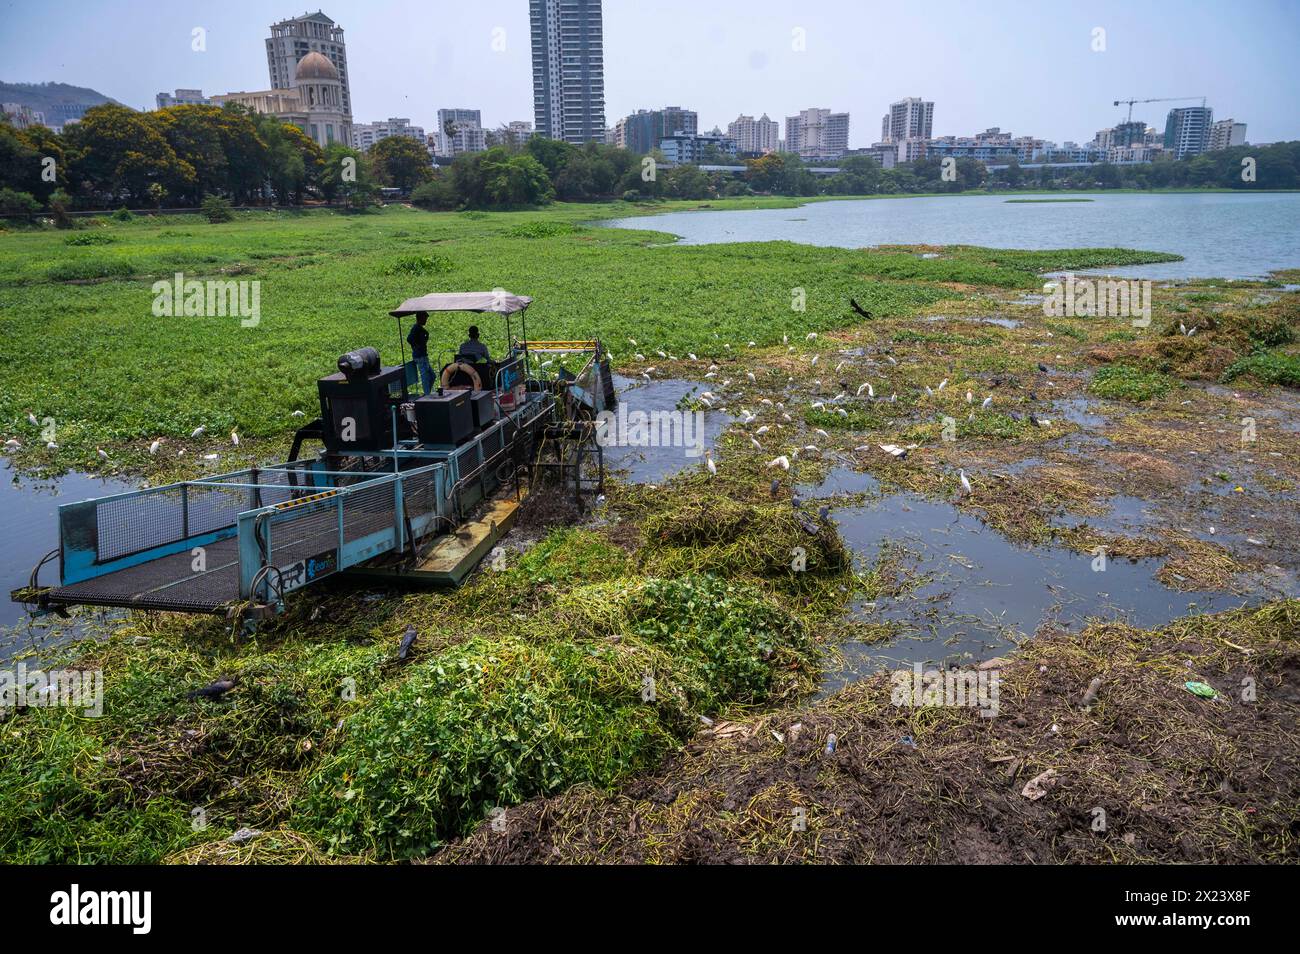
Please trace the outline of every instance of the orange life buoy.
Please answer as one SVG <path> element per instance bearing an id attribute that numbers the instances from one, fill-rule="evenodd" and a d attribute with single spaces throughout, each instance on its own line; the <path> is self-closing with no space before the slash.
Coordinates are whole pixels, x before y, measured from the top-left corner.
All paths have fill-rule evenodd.
<path id="1" fill-rule="evenodd" d="M 441 377 L 441 387 L 446 390 L 452 377 L 458 370 L 468 374 L 472 381 L 474 390 L 482 390 L 482 381 L 475 367 L 467 363 L 458 361 L 448 365 L 444 368 Z"/>

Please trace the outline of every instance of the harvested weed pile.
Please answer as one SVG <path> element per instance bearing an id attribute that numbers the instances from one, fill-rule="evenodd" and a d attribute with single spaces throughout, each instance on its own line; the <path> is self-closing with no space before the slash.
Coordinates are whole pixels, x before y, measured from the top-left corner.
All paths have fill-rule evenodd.
<path id="1" fill-rule="evenodd" d="M 756 506 L 721 497 L 699 497 L 647 517 L 642 524 L 645 541 L 644 559 L 658 572 L 672 574 L 694 570 L 768 578 L 794 589 L 811 589 L 847 572 L 852 560 L 832 523 L 796 511 L 789 505 Z M 799 571 L 792 568 L 796 557 L 801 555 Z"/>
<path id="2" fill-rule="evenodd" d="M 486 827 L 436 856 L 438 862 L 1133 862 L 1210 861 L 1223 863 L 1295 861 L 1300 848 L 1300 602 L 1288 601 L 1258 610 L 1191 618 L 1148 633 L 1115 622 L 1033 640 L 1002 666 L 999 717 L 983 719 L 974 707 L 895 707 L 886 673 L 852 686 L 819 705 L 770 715 L 742 725 L 719 725 L 661 773 L 611 795 L 584 788 L 509 810 L 503 831 Z M 1218 691 L 1213 700 L 1188 692 L 1185 682 L 1206 682 Z M 1050 770 L 1036 801 L 1021 793 Z M 1094 702 L 1082 704 L 1092 679 L 1102 680 Z"/>
<path id="3" fill-rule="evenodd" d="M 310 796 L 297 828 L 319 832 L 335 852 L 376 852 L 382 857 L 406 857 L 429 853 L 443 840 L 472 828 L 495 807 L 580 784 L 605 787 L 652 769 L 694 730 L 698 714 L 716 713 L 723 705 L 752 704 L 790 692 L 812 669 L 814 653 L 801 623 L 748 588 L 706 576 L 670 580 L 615 581 L 570 592 L 557 607 L 551 639 L 535 642 L 516 637 L 475 639 L 413 665 L 402 681 L 345 723 L 342 743 L 309 784 Z M 585 610 L 586 626 L 574 617 Z"/>

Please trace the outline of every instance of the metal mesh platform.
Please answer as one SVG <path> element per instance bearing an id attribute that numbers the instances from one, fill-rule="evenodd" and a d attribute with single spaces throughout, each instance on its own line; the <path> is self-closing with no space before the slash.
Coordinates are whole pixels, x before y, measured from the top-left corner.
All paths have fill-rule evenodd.
<path id="1" fill-rule="evenodd" d="M 192 569 L 194 558 L 189 551 L 163 557 L 79 583 L 54 588 L 45 595 L 51 604 L 125 606 L 132 608 L 197 612 L 216 612 L 225 605 L 239 599 L 239 568 L 237 539 L 230 538 L 205 546 L 207 571 L 198 574 Z"/>
<path id="2" fill-rule="evenodd" d="M 192 612 L 217 612 L 240 599 L 240 570 L 237 538 L 232 537 L 204 546 L 205 569 L 200 572 L 193 570 L 194 558 L 190 550 L 151 560 L 82 582 L 53 588 L 45 595 L 50 604 L 127 606 L 132 608 Z M 320 553 L 339 544 L 339 522 L 336 508 L 328 503 L 278 515 L 271 521 L 272 565 L 287 566 Z M 394 484 L 387 483 L 371 488 L 362 488 L 349 494 L 343 525 L 343 541 L 350 542 L 392 526 L 395 519 Z"/>

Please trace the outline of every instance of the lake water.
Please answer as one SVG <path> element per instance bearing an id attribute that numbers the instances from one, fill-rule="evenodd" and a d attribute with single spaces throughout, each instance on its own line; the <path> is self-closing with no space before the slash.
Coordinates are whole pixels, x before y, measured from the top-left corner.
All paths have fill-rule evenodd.
<path id="1" fill-rule="evenodd" d="M 6 520 L 5 533 L 0 542 L 0 662 L 17 652 L 37 646 L 48 639 L 54 642 L 76 630 L 75 625 L 70 625 L 53 616 L 30 620 L 21 605 L 9 601 L 9 591 L 26 585 L 33 567 L 50 551 L 58 546 L 58 505 L 136 489 L 127 482 L 74 473 L 55 479 L 20 477 L 6 466 L 0 476 L 0 509 Z M 40 584 L 51 585 L 58 583 L 59 566 L 56 558 L 42 568 Z"/>
<path id="2" fill-rule="evenodd" d="M 1069 198 L 1091 198 L 1090 202 L 1010 202 L 1003 196 L 956 196 L 814 202 L 794 209 L 680 212 L 615 220 L 607 224 L 623 228 L 656 230 L 678 234 L 684 244 L 785 240 L 807 244 L 856 248 L 887 244 L 975 245 L 998 248 L 1037 249 L 1092 247 L 1121 247 L 1182 254 L 1184 261 L 1105 270 L 1156 279 L 1221 277 L 1228 278 L 1264 277 L 1272 269 L 1300 267 L 1300 193 L 1075 194 Z M 1015 198 L 1047 198 L 1051 196 L 1011 196 Z"/>

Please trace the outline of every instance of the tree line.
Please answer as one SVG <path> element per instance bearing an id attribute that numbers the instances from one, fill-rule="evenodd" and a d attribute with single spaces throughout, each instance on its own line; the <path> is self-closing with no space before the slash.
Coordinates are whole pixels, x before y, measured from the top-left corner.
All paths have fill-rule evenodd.
<path id="1" fill-rule="evenodd" d="M 148 113 L 108 103 L 92 108 L 60 135 L 41 125 L 20 129 L 0 122 L 0 215 L 47 211 L 58 220 L 70 211 L 133 207 L 218 207 L 228 203 L 295 205 L 315 199 L 361 209 L 375 203 L 382 187 L 394 188 L 428 209 L 493 209 L 531 207 L 557 200 L 709 198 L 754 194 L 801 196 L 935 193 L 1007 189 L 1300 188 L 1300 142 L 1237 147 L 1179 161 L 1161 160 L 1149 164 L 1022 168 L 1017 162 L 993 171 L 980 161 L 960 159 L 947 167 L 936 157 L 885 169 L 869 156 L 845 156 L 832 176 L 815 176 L 797 155 L 775 153 L 741 162 L 743 173 L 710 172 L 693 165 L 669 167 L 657 151 L 645 156 L 597 142 L 579 146 L 535 136 L 523 143 L 498 141 L 484 152 L 458 156 L 449 166 L 434 167 L 423 141 L 401 136 L 382 139 L 365 154 L 339 142 L 322 149 L 296 126 L 232 103 L 224 106 L 180 105 Z"/>

